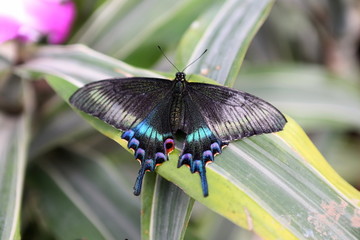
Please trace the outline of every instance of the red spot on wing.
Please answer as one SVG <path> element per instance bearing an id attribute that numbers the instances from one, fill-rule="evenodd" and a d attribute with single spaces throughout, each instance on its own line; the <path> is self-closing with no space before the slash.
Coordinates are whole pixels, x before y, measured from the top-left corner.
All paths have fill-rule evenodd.
<path id="1" fill-rule="evenodd" d="M 164 147 L 167 154 L 171 153 L 175 148 L 175 144 L 173 139 L 169 138 L 165 140 L 164 143 Z"/>

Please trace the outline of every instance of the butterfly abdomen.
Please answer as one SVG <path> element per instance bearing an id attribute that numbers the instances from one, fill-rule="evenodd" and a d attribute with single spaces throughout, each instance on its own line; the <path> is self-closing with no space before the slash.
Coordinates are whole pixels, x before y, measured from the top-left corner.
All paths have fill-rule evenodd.
<path id="1" fill-rule="evenodd" d="M 172 98 L 168 100 L 171 101 L 170 108 L 170 122 L 172 133 L 176 133 L 178 130 L 183 128 L 184 120 L 184 106 L 183 95 L 185 88 L 185 84 L 184 82 L 176 81 L 174 88 L 173 94 Z"/>

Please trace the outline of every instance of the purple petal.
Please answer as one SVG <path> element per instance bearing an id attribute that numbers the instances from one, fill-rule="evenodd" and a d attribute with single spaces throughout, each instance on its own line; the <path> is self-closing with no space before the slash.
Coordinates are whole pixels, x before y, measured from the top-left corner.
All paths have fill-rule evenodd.
<path id="1" fill-rule="evenodd" d="M 15 20 L 5 16 L 0 16 L 0 43 L 16 38 L 17 36 L 18 31 L 20 27 L 20 23 Z"/>
<path id="2" fill-rule="evenodd" d="M 31 20 L 26 25 L 31 28 L 35 29 L 43 34 L 48 35 L 48 41 L 51 43 L 57 44 L 65 41 L 70 31 L 75 15 L 75 4 L 70 1 L 39 0 L 24 0 L 25 8 L 27 12 L 31 17 Z"/>

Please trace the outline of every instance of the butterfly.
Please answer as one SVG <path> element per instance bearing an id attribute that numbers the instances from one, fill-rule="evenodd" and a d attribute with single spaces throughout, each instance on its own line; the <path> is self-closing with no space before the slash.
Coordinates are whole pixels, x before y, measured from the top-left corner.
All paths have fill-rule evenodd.
<path id="1" fill-rule="evenodd" d="M 147 171 L 153 172 L 157 166 L 168 160 L 168 156 L 175 148 L 174 137 L 180 134 L 185 135 L 183 148 L 178 161 L 178 168 L 186 164 L 192 173 L 199 173 L 204 198 L 209 195 L 206 173 L 206 165 L 214 161 L 214 157 L 222 152 L 222 149 L 232 141 L 259 134 L 276 132 L 282 130 L 287 121 L 283 114 L 269 103 L 257 97 L 245 92 L 221 86 L 196 82 L 190 82 L 186 80 L 185 70 L 177 72 L 173 80 L 157 78 L 137 77 L 106 79 L 87 84 L 77 90 L 70 98 L 70 103 L 76 108 L 97 118 L 124 132 L 121 137 L 128 142 L 127 147 L 133 150 L 135 158 L 139 161 L 141 166 L 134 187 L 134 194 L 139 195 L 142 187 L 143 177 Z"/>

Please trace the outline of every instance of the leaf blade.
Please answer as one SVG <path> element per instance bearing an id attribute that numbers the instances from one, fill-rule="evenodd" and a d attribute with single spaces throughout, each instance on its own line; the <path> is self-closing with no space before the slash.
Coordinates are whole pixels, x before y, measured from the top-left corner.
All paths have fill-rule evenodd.
<path id="1" fill-rule="evenodd" d="M 73 43 L 78 42 L 88 45 L 96 50 L 117 58 L 131 58 L 132 55 L 137 55 L 149 52 L 149 59 L 154 57 L 151 55 L 160 56 L 160 52 L 156 50 L 156 45 L 162 45 L 171 42 L 176 42 L 191 23 L 201 12 L 216 1 L 195 0 L 176 1 L 160 0 L 151 0 L 147 1 L 109 1 L 100 8 L 72 41 Z"/>
<path id="2" fill-rule="evenodd" d="M 174 173 L 179 152 L 176 150 L 170 157 L 170 161 L 158 167 L 156 171 L 163 177 L 177 185 L 192 197 L 240 226 L 251 229 L 267 239 L 295 239 L 307 236 L 320 238 L 326 234 L 342 238 L 354 239 L 359 229 L 351 224 L 352 219 L 356 218 L 359 207 L 352 200 L 360 198 L 359 193 L 332 171 L 321 172 L 317 169 L 330 168 L 300 128 L 289 116 L 284 132 L 257 136 L 232 143 L 216 160 L 214 164 L 209 165 L 207 172 L 211 195 L 207 198 L 203 198 L 201 191 L 200 184 L 192 184 L 199 181 L 198 176 L 190 173 L 188 169 L 180 168 Z M 50 76 L 49 81 L 59 93 L 66 100 L 76 88 L 73 84 L 73 75 L 67 76 L 67 69 L 62 69 L 66 73 L 58 77 Z M 98 120 L 84 114 L 84 118 L 91 122 L 100 131 L 125 147 L 125 141 L 120 139 L 120 132 Z M 52 63 L 58 69 L 54 72 L 30 64 L 26 66 L 28 70 L 41 72 L 54 75 L 58 74 L 64 66 L 58 65 L 57 58 L 53 58 Z M 129 69 L 135 70 L 119 62 L 106 60 L 101 64 L 107 64 L 104 73 L 114 68 L 124 73 Z M 76 65 L 78 61 L 82 63 L 80 66 L 87 70 L 82 59 L 86 57 L 73 53 L 72 57 L 67 60 Z M 338 220 L 327 210 L 332 206 L 340 207 L 343 211 Z M 89 53 L 92 63 L 98 61 L 97 66 L 102 61 L 102 57 L 94 58 L 92 51 L 82 48 L 81 54 Z M 323 216 L 329 221 L 322 224 L 323 228 L 319 230 L 316 225 Z M 314 184 L 305 179 L 297 172 L 297 168 L 302 170 L 302 173 L 316 183 Z M 308 157 L 314 155 L 319 165 L 314 167 Z M 306 199 L 300 190 L 306 191 L 313 199 Z M 344 189 L 339 189 L 335 182 L 340 182 Z M 90 79 L 80 78 L 80 81 L 87 81 Z M 331 183 L 322 179 L 333 179 Z M 296 139 L 295 144 L 291 141 L 292 137 Z M 308 184 L 302 184 L 300 180 L 304 181 Z M 140 69 L 138 74 L 144 73 Z M 278 193 L 273 196 L 272 191 Z M 37 60 L 37 64 L 43 62 Z M 87 67 L 92 67 L 91 63 Z M 323 201 L 320 196 L 324 196 Z M 305 227 L 301 229 L 303 223 Z M 298 210 L 301 214 L 297 215 Z"/>
<path id="3" fill-rule="evenodd" d="M 191 40 L 199 43 L 193 49 L 191 57 L 184 55 L 186 61 L 190 61 L 190 59 L 194 59 L 202 53 L 205 49 L 209 49 L 208 53 L 201 58 L 197 63 L 188 68 L 188 72 L 199 73 L 217 81 L 223 85 L 232 86 L 235 80 L 250 43 L 255 34 L 267 17 L 274 2 L 273 0 L 241 1 L 237 1 L 229 0 L 224 4 L 208 26 L 203 34 L 199 34 L 196 39 Z M 185 37 L 184 42 L 189 41 Z M 188 46 L 182 46 L 184 49 Z"/>
<path id="4" fill-rule="evenodd" d="M 139 223 L 138 215 L 132 213 L 139 211 L 139 205 L 135 197 L 130 194 L 123 185 L 119 186 L 118 182 L 124 181 L 116 172 L 108 161 L 97 153 L 87 150 L 86 154 L 80 151 L 64 150 L 58 151 L 42 158 L 32 170 L 30 182 L 29 186 L 35 196 L 37 208 L 41 210 L 42 221 L 47 222 L 47 227 L 57 238 L 62 239 L 88 238 L 95 239 L 115 239 L 122 238 L 139 239 L 140 235 Z M 57 206 L 54 210 L 53 204 Z M 122 208 L 125 204 L 126 208 Z"/>
<path id="5" fill-rule="evenodd" d="M 159 176 L 157 176 L 151 209 L 152 209 L 151 217 L 150 234 L 150 239 L 171 239 L 175 240 L 179 239 L 183 239 L 186 229 L 187 224 L 189 220 L 191 212 L 194 202 L 194 200 L 187 195 L 179 188 L 175 185 Z"/>
<path id="6" fill-rule="evenodd" d="M 27 149 L 29 134 L 29 123 L 31 104 L 32 100 L 28 92 L 26 84 L 18 83 L 21 92 L 21 96 L 16 96 L 22 98 L 19 102 L 26 102 L 23 112 L 16 116 L 7 115 L 6 113 L 0 111 L 0 194 L 0 239 L 16 239 L 20 238 L 20 215 L 24 176 L 25 176 L 25 172 Z"/>

